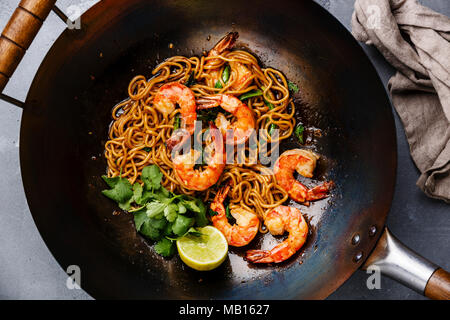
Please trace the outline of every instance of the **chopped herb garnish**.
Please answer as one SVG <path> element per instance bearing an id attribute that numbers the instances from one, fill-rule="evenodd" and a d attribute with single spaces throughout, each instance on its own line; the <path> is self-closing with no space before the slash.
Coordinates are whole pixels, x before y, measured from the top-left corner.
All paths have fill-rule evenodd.
<path id="1" fill-rule="evenodd" d="M 233 218 L 230 212 L 229 206 L 227 205 L 225 209 L 226 209 L 226 215 L 228 219 L 229 219 Z"/>
<path id="2" fill-rule="evenodd" d="M 218 114 L 220 110 L 220 108 L 211 108 L 213 109 L 198 110 L 197 113 L 197 120 L 202 121 L 208 122 L 213 121 L 216 119 Z"/>
<path id="3" fill-rule="evenodd" d="M 238 98 L 242 101 L 252 97 L 260 96 L 264 93 L 261 90 L 257 89 L 244 93 Z"/>
<path id="4" fill-rule="evenodd" d="M 274 109 L 275 107 L 272 103 L 268 102 L 265 98 L 264 100 L 265 104 L 269 107 L 270 110 Z"/>
<path id="5" fill-rule="evenodd" d="M 208 213 L 211 217 L 214 216 L 218 215 L 218 212 L 215 211 L 210 208 L 208 208 Z"/>
<path id="6" fill-rule="evenodd" d="M 177 114 L 174 121 L 174 125 L 173 129 L 176 130 L 180 128 L 180 116 L 181 115 Z"/>
<path id="7" fill-rule="evenodd" d="M 159 254 L 165 257 L 169 257 L 173 255 L 175 252 L 175 246 L 173 241 L 166 238 L 161 238 L 155 245 L 155 251 Z"/>
<path id="8" fill-rule="evenodd" d="M 220 81 L 220 80 L 217 80 L 215 84 L 215 88 L 216 88 L 220 89 L 224 87 L 222 85 Z"/>
<path id="9" fill-rule="evenodd" d="M 195 71 L 192 71 L 188 79 L 185 84 L 187 87 L 191 87 L 192 86 L 196 83 L 195 78 Z"/>
<path id="10" fill-rule="evenodd" d="M 222 87 L 223 89 L 222 81 L 225 85 L 228 82 L 231 74 L 231 69 L 229 65 L 227 65 L 224 69 L 222 73 L 221 78 L 222 82 L 219 80 L 217 80 L 215 84 L 215 88 L 221 89 Z"/>
<path id="11" fill-rule="evenodd" d="M 153 165 L 143 168 L 140 179 L 143 185 L 137 182 L 132 185 L 126 178 L 117 177 L 111 178 L 104 176 L 103 177 L 110 189 L 102 191 L 104 195 L 117 202 L 122 209 L 128 211 L 134 215 L 134 219 L 136 230 L 149 239 L 155 241 L 155 251 L 164 257 L 168 257 L 174 254 L 175 249 L 173 240 L 187 234 L 198 236 L 200 233 L 195 230 L 194 226 L 202 227 L 208 224 L 208 220 L 206 216 L 207 208 L 200 199 L 185 195 L 175 195 L 164 188 L 161 184 L 163 174 L 161 172 L 158 166 Z"/>
<path id="12" fill-rule="evenodd" d="M 128 210 L 131 206 L 131 203 L 133 195 L 133 188 L 130 182 L 125 178 L 117 177 L 109 178 L 106 176 L 102 176 L 103 179 L 108 185 L 111 189 L 102 191 L 102 194 L 118 203 L 119 207 L 124 210 Z"/>
<path id="13" fill-rule="evenodd" d="M 194 223 L 194 218 L 187 217 L 183 215 L 178 215 L 172 227 L 172 230 L 175 235 L 180 236 L 184 235 L 187 231 Z"/>
<path id="14" fill-rule="evenodd" d="M 191 227 L 184 236 L 187 235 L 198 237 L 203 236 L 207 236 L 207 235 L 197 231 L 196 230 L 195 228 Z"/>
<path id="15" fill-rule="evenodd" d="M 271 136 L 273 134 L 274 130 L 278 128 L 278 126 L 277 125 L 272 123 L 272 125 L 271 123 L 269 127 L 268 134 Z M 269 110 L 271 110 L 275 108 L 275 107 L 272 103 L 268 102 L 265 98 L 264 100 L 265 104 L 269 107 Z"/>
<path id="16" fill-rule="evenodd" d="M 299 87 L 294 83 L 290 81 L 288 81 L 288 89 L 293 92 L 296 93 L 300 92 L 299 91 Z"/>
<path id="17" fill-rule="evenodd" d="M 222 74 L 222 79 L 223 83 L 227 83 L 230 77 L 231 71 L 230 73 L 231 69 L 229 65 L 227 65 L 224 69 L 223 73 Z"/>
<path id="18" fill-rule="evenodd" d="M 272 123 L 273 124 L 270 124 L 268 132 L 268 133 L 271 137 L 272 135 L 275 130 L 276 128 L 277 130 L 277 125 Z"/>
<path id="19" fill-rule="evenodd" d="M 188 231 L 181 236 L 179 237 L 166 237 L 167 239 L 175 241 L 179 238 L 186 236 L 193 236 L 198 237 L 203 236 L 207 236 L 207 235 L 197 231 L 194 227 L 190 227 Z"/>
<path id="20" fill-rule="evenodd" d="M 234 217 L 231 215 L 229 207 L 229 204 L 226 204 L 225 206 L 225 210 L 226 216 L 229 221 L 231 224 L 235 224 L 236 221 Z"/>
<path id="21" fill-rule="evenodd" d="M 294 132 L 295 135 L 301 144 L 305 143 L 304 142 L 304 129 L 305 129 L 303 125 L 302 124 L 298 124 L 295 129 Z"/>

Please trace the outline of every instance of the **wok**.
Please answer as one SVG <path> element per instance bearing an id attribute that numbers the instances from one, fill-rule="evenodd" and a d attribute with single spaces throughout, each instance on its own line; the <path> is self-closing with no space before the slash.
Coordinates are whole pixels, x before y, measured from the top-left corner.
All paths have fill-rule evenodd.
<path id="1" fill-rule="evenodd" d="M 384 225 L 393 195 L 396 166 L 396 141 L 394 123 L 388 98 L 375 70 L 357 43 L 341 24 L 317 4 L 309 1 L 241 1 L 179 0 L 169 1 L 107 0 L 99 3 L 81 16 L 81 28 L 66 29 L 56 41 L 39 68 L 24 104 L 20 136 L 20 163 L 27 200 L 35 222 L 46 244 L 63 269 L 75 264 L 81 268 L 81 287 L 95 298 L 185 299 L 318 299 L 325 298 L 337 288 L 357 269 L 376 266 L 382 272 L 433 298 L 449 298 L 449 274 L 405 247 L 388 232 Z M 113 106 L 127 96 L 127 83 L 137 74 L 148 75 L 156 64 L 173 55 L 199 55 L 210 48 L 221 36 L 232 30 L 241 33 L 237 46 L 250 49 L 266 64 L 280 70 L 302 89 L 296 100 L 301 109 L 298 119 L 323 130 L 323 137 L 316 142 L 316 149 L 326 159 L 319 163 L 318 174 L 337 183 L 330 198 L 315 203 L 309 208 L 300 206 L 313 230 L 305 246 L 293 258 L 279 265 L 261 266 L 250 265 L 242 259 L 243 251 L 232 249 L 224 265 L 211 272 L 197 272 L 184 266 L 178 257 L 165 259 L 155 254 L 150 244 L 136 233 L 131 214 L 112 215 L 116 205 L 99 193 L 105 186 L 99 177 L 105 173 L 106 163 L 103 153 Z M 0 41 L 0 83 L 3 88 L 55 1 L 23 0 L 7 26 Z M 273 239 L 268 235 L 255 240 L 251 247 L 268 246 Z"/>

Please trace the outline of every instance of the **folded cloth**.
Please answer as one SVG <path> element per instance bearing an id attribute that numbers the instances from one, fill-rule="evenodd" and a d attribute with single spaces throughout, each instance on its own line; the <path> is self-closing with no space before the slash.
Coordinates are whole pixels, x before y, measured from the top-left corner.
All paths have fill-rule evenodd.
<path id="1" fill-rule="evenodd" d="M 376 46 L 390 64 L 396 68 L 397 72 L 390 80 L 388 86 L 393 104 L 403 124 L 413 160 L 422 174 L 416 183 L 428 196 L 450 202 L 450 19 L 447 17 L 421 5 L 415 0 L 356 0 L 352 21 L 352 33 L 357 40 Z"/>

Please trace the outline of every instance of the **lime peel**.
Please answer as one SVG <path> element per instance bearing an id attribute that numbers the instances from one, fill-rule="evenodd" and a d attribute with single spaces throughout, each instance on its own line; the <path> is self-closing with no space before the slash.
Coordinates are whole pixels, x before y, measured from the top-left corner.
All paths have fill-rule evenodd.
<path id="1" fill-rule="evenodd" d="M 177 242 L 177 247 L 180 258 L 188 266 L 196 270 L 203 271 L 207 271 L 215 269 L 226 259 L 228 252 L 228 245 L 225 237 L 218 229 L 212 226 L 208 226 L 201 228 L 197 228 L 197 232 L 201 232 L 202 236 L 193 236 L 187 235 L 178 239 Z"/>

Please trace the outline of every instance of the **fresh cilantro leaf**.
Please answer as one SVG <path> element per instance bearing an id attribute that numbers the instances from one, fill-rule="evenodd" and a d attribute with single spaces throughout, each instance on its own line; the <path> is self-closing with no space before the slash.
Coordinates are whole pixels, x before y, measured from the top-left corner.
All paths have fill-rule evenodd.
<path id="1" fill-rule="evenodd" d="M 131 203 L 134 201 L 132 196 L 128 201 L 124 202 L 118 203 L 120 209 L 123 209 L 121 210 L 127 211 L 131 209 Z"/>
<path id="2" fill-rule="evenodd" d="M 143 150 L 147 152 L 150 152 L 151 150 L 151 148 L 149 147 L 144 147 Z"/>
<path id="3" fill-rule="evenodd" d="M 160 230 L 164 230 L 167 224 L 167 220 L 162 218 L 158 219 L 150 218 L 148 218 L 149 224 L 154 228 Z"/>
<path id="4" fill-rule="evenodd" d="M 295 93 L 298 93 L 299 91 L 299 87 L 294 83 L 290 81 L 288 81 L 288 86 L 289 90 Z"/>
<path id="5" fill-rule="evenodd" d="M 157 200 L 151 202 L 146 205 L 147 210 L 146 212 L 148 217 L 151 218 L 155 218 L 162 217 L 163 212 L 167 205 L 167 204 L 161 202 Z"/>
<path id="6" fill-rule="evenodd" d="M 104 190 L 103 189 L 102 194 L 115 201 L 122 207 L 129 203 L 130 200 L 133 196 L 132 186 L 128 179 L 119 177 L 113 178 L 109 178 L 105 176 L 101 176 L 105 181 L 112 189 Z"/>
<path id="7" fill-rule="evenodd" d="M 144 183 L 147 190 L 157 190 L 159 189 L 161 185 L 160 185 L 163 175 L 160 170 L 158 166 L 154 165 L 149 165 L 151 166 L 146 166 L 142 171 L 141 178 Z"/>
<path id="8" fill-rule="evenodd" d="M 187 212 L 187 210 L 185 206 L 180 202 L 179 204 L 178 202 L 178 212 L 181 214 L 183 214 Z"/>
<path id="9" fill-rule="evenodd" d="M 175 241 L 185 236 L 193 236 L 198 237 L 203 236 L 207 236 L 207 235 L 202 233 L 198 231 L 193 227 L 190 227 L 188 231 L 184 234 L 182 236 L 176 237 L 172 237 L 166 236 L 167 239 Z"/>
<path id="10" fill-rule="evenodd" d="M 169 224 L 168 222 L 162 231 L 162 233 L 164 236 L 168 236 L 172 234 L 173 234 L 172 228 L 174 224 L 174 222 L 169 222 Z"/>
<path id="11" fill-rule="evenodd" d="M 134 199 L 137 204 L 142 206 L 146 205 L 149 201 L 149 200 L 154 198 L 154 194 L 152 192 L 144 190 L 143 189 L 142 194 L 139 194 L 140 191 L 136 191 L 135 189 L 134 195 Z"/>
<path id="12" fill-rule="evenodd" d="M 135 183 L 133 186 L 133 199 L 134 199 L 136 203 L 141 204 L 139 203 L 142 198 L 143 192 L 143 188 L 139 183 Z"/>
<path id="13" fill-rule="evenodd" d="M 161 238 L 155 245 L 155 251 L 159 254 L 165 257 L 169 257 L 173 255 L 175 253 L 175 249 L 174 242 L 166 238 Z"/>
<path id="14" fill-rule="evenodd" d="M 193 199 L 188 200 L 186 199 L 182 199 L 181 202 L 188 210 L 195 212 L 200 212 L 201 210 L 199 206 L 198 206 L 195 198 Z"/>
<path id="15" fill-rule="evenodd" d="M 103 194 L 117 202 L 121 208 L 128 211 L 133 214 L 136 230 L 146 237 L 157 242 L 155 246 L 155 251 L 164 256 L 171 256 L 174 252 L 174 248 L 173 243 L 170 239 L 174 240 L 178 237 L 185 235 L 199 236 L 202 234 L 194 229 L 193 225 L 201 227 L 208 224 L 208 220 L 206 216 L 207 208 L 201 200 L 190 196 L 182 195 L 176 195 L 165 188 L 161 185 L 163 175 L 156 165 L 151 165 L 143 169 L 141 176 L 144 186 L 137 182 L 133 185 L 125 178 L 118 177 L 110 178 L 103 176 L 104 180 L 111 189 L 103 191 Z"/>
<path id="16" fill-rule="evenodd" d="M 105 175 L 103 175 L 102 178 L 107 184 L 110 188 L 114 188 L 117 183 L 120 179 L 120 177 L 116 176 L 118 177 L 108 177 Z"/>
<path id="17" fill-rule="evenodd" d="M 190 226 L 191 227 L 194 222 L 194 218 L 190 218 L 182 215 L 178 215 L 172 227 L 172 230 L 175 235 L 181 236 L 186 233 Z"/>
<path id="18" fill-rule="evenodd" d="M 133 213 L 134 214 L 134 218 L 135 226 L 137 231 L 140 231 L 141 227 L 146 220 L 148 220 L 148 219 L 145 208 L 142 209 Z"/>
<path id="19" fill-rule="evenodd" d="M 208 224 L 208 220 L 206 216 L 207 210 L 206 206 L 205 206 L 201 200 L 201 199 L 190 197 L 184 196 L 186 197 L 182 198 L 179 204 L 180 205 L 184 206 L 188 210 L 194 213 L 194 214 L 196 221 L 195 221 L 197 226 L 202 227 Z"/>
<path id="20" fill-rule="evenodd" d="M 167 220 L 167 221 L 172 222 L 177 218 L 178 212 L 178 205 L 174 204 L 168 204 L 164 210 L 164 215 Z"/>
<path id="21" fill-rule="evenodd" d="M 198 231 L 193 227 L 191 227 L 186 233 L 185 235 L 190 235 L 198 237 L 200 236 L 204 236 L 206 235 Z"/>
<path id="22" fill-rule="evenodd" d="M 162 186 L 161 186 L 155 194 L 155 197 L 164 198 L 162 197 L 166 198 L 170 198 L 170 193 L 167 189 Z"/>
<path id="23" fill-rule="evenodd" d="M 156 228 L 152 225 L 150 220 L 146 220 L 142 225 L 140 231 L 143 235 L 151 239 L 152 240 L 158 240 L 161 236 L 160 230 Z"/>
<path id="24" fill-rule="evenodd" d="M 207 225 L 208 224 L 208 220 L 206 216 L 207 209 L 202 200 L 200 199 L 196 199 L 196 204 L 199 209 L 200 209 L 199 212 L 195 212 L 195 222 L 196 226 L 201 227 L 203 227 Z"/>

